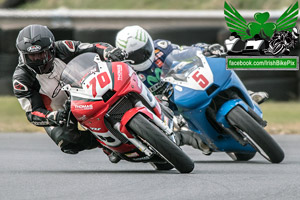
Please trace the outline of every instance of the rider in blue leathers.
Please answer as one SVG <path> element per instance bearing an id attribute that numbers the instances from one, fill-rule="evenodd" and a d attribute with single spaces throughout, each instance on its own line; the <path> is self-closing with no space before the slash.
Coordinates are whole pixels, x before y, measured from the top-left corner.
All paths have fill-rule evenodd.
<path id="1" fill-rule="evenodd" d="M 119 31 L 116 37 L 116 42 L 115 46 L 120 48 L 127 52 L 129 60 L 135 61 L 131 66 L 137 73 L 139 77 L 150 90 L 156 94 L 159 94 L 163 89 L 164 84 L 160 82 L 160 78 L 162 71 L 162 67 L 167 56 L 174 51 L 181 50 L 192 47 L 197 47 L 202 50 L 203 54 L 206 56 L 218 56 L 222 53 L 224 53 L 224 48 L 218 44 L 211 45 L 203 43 L 199 43 L 189 46 L 181 46 L 174 44 L 167 40 L 158 39 L 153 41 L 148 32 L 140 26 L 134 25 L 136 26 L 128 26 Z M 181 130 L 176 132 L 178 139 L 178 145 L 190 145 L 197 149 L 202 150 L 204 154 L 208 155 L 211 153 L 206 144 L 204 144 L 197 134 L 184 127 L 185 123 L 183 119 L 180 116 L 176 118 L 178 126 L 177 127 Z M 256 92 L 248 91 L 254 101 L 261 103 L 268 98 L 268 94 L 264 92 Z M 172 110 L 176 109 L 170 105 Z M 160 99 L 164 101 L 164 98 Z"/>

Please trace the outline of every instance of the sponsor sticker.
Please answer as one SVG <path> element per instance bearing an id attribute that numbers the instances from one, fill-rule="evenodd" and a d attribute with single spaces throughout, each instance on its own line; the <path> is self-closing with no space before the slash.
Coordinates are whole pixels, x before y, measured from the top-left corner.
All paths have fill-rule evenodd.
<path id="1" fill-rule="evenodd" d="M 93 105 L 75 105 L 75 109 L 88 110 L 92 110 L 93 109 Z"/>
<path id="2" fill-rule="evenodd" d="M 37 45 L 34 45 L 27 48 L 28 53 L 29 52 L 32 53 L 40 51 L 42 49 L 41 46 Z"/>

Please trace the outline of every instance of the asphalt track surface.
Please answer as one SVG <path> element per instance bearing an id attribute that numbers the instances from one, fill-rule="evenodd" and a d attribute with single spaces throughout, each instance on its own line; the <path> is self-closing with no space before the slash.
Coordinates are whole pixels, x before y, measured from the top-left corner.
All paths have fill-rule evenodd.
<path id="1" fill-rule="evenodd" d="M 130 163 L 126 161 L 122 161 L 117 164 L 111 164 L 100 148 L 82 152 L 76 155 L 68 155 L 61 152 L 46 134 L 36 133 L 32 134 L 0 133 L 0 200 L 36 200 L 57 199 L 88 200 L 92 199 L 105 200 L 113 200 L 117 199 L 126 200 L 161 200 L 214 199 L 285 199 L 300 199 L 300 135 L 274 135 L 275 140 L 282 146 L 286 155 L 285 160 L 280 164 L 270 164 L 258 154 L 249 162 L 233 162 L 225 153 L 215 153 L 210 156 L 205 156 L 199 151 L 189 147 L 183 148 L 195 162 L 195 170 L 189 174 L 179 174 L 176 170 L 164 171 L 154 171 L 151 165 L 144 163 Z"/>

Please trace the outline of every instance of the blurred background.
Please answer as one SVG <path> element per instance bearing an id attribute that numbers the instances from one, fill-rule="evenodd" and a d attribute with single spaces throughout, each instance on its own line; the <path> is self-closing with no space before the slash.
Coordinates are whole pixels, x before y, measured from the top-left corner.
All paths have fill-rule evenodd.
<path id="1" fill-rule="evenodd" d="M 30 24 L 38 24 L 47 25 L 49 29 L 53 32 L 57 40 L 69 39 L 85 42 L 95 42 L 100 41 L 107 42 L 114 45 L 116 33 L 125 26 L 138 24 L 148 30 L 153 39 L 166 39 L 174 43 L 181 45 L 190 45 L 199 42 L 224 44 L 224 40 L 228 38 L 230 34 L 226 26 L 224 15 L 224 0 L 191 0 L 187 1 L 177 0 L 161 0 L 157 1 L 151 0 L 73 0 L 0 0 L 0 98 L 0 104 L 16 106 L 15 102 L 10 104 L 11 98 L 13 94 L 12 89 L 11 77 L 18 60 L 17 51 L 15 47 L 15 40 L 20 29 Z M 285 105 L 287 101 L 292 101 L 296 104 L 291 109 L 295 110 L 300 98 L 300 75 L 299 71 L 236 71 L 248 89 L 255 91 L 267 91 L 270 95 L 271 101 L 277 101 Z M 275 22 L 284 11 L 292 4 L 296 2 L 295 0 L 242 0 L 228 0 L 241 14 L 248 21 L 253 21 L 253 15 L 259 11 L 264 12 L 268 11 L 270 15 L 269 21 Z M 0 131 L 7 131 L 3 127 L 8 126 L 7 123 L 12 123 L 0 118 Z M 300 47 L 293 50 L 292 55 L 300 55 Z M 7 110 L 1 109 L 1 113 L 7 112 L 7 115 L 11 115 L 11 110 Z M 17 116 L 19 112 L 24 117 L 22 111 L 16 111 Z M 292 117 L 293 121 L 299 115 Z M 271 116 L 275 116 L 272 112 Z"/>

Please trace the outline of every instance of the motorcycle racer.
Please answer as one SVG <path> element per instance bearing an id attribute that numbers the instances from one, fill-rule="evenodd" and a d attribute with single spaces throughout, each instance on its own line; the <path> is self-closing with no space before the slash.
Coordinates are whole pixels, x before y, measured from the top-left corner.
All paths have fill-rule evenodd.
<path id="1" fill-rule="evenodd" d="M 73 116 L 67 127 L 66 123 L 67 113 L 63 106 L 67 100 L 68 96 L 65 92 L 61 90 L 60 80 L 60 76 L 66 65 L 69 61 L 78 55 L 87 52 L 93 52 L 98 53 L 102 60 L 108 59 L 116 61 L 123 60 L 125 56 L 124 52 L 118 48 L 115 48 L 110 44 L 102 42 L 92 44 L 69 40 L 55 41 L 54 35 L 46 26 L 34 24 L 24 27 L 19 33 L 16 40 L 16 47 L 19 53 L 19 63 L 14 72 L 12 80 L 14 93 L 22 108 L 26 113 L 27 119 L 33 124 L 37 126 L 43 127 L 52 140 L 59 146 L 64 153 L 75 154 L 82 150 L 95 148 L 99 145 L 94 136 L 88 131 L 84 131 L 78 130 L 77 122 Z"/>
<path id="2" fill-rule="evenodd" d="M 174 51 L 179 50 L 183 50 L 192 47 L 197 47 L 202 51 L 205 56 L 219 56 L 225 52 L 224 47 L 218 44 L 211 45 L 204 43 L 199 43 L 189 46 L 181 46 L 174 44 L 167 40 L 159 39 L 153 41 L 151 37 L 147 31 L 138 25 L 128 26 L 124 28 L 117 33 L 115 46 L 127 52 L 128 56 L 127 59 L 134 62 L 131 66 L 137 73 L 139 77 L 150 90 L 156 94 L 160 94 L 164 89 L 164 83 L 160 82 L 160 78 L 162 71 L 162 67 L 167 56 Z M 190 145 L 197 149 L 201 149 L 204 154 L 208 155 L 211 153 L 206 144 L 204 144 L 195 132 L 189 130 L 185 125 L 184 119 L 180 116 L 176 118 L 178 126 L 176 127 L 181 131 L 176 131 L 179 146 L 180 145 Z M 253 100 L 260 104 L 268 98 L 268 94 L 264 92 L 256 92 L 248 91 Z M 173 105 L 169 105 L 172 110 L 176 109 Z M 161 100 L 167 100 L 160 95 L 156 95 L 162 97 Z"/>

